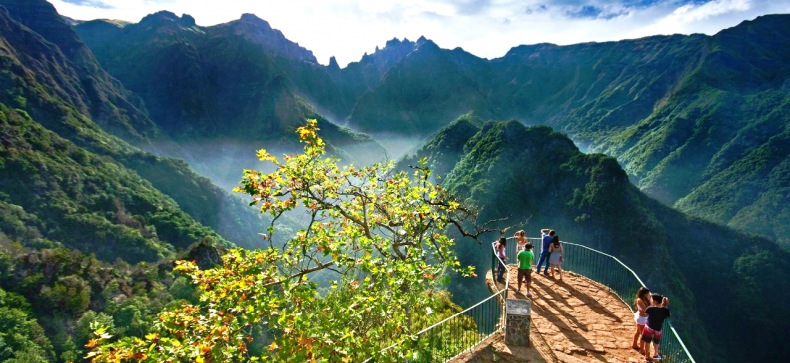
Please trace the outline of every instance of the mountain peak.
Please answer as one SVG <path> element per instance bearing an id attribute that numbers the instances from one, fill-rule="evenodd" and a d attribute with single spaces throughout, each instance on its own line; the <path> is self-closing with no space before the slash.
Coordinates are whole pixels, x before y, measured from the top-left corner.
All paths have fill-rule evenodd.
<path id="1" fill-rule="evenodd" d="M 329 61 L 329 65 L 328 66 L 330 70 L 339 70 L 340 68 L 335 56 L 331 56 Z"/>
<path id="2" fill-rule="evenodd" d="M 186 14 L 182 14 L 181 21 L 182 25 L 190 27 L 195 26 L 196 26 L 196 22 L 194 18 L 190 15 Z"/>
<path id="3" fill-rule="evenodd" d="M 412 47 L 416 44 L 415 43 L 410 41 L 406 38 L 402 41 L 396 38 L 387 41 L 385 45 L 385 49 L 388 48 L 395 48 L 405 46 Z"/>
<path id="4" fill-rule="evenodd" d="M 155 13 L 150 14 L 144 17 L 140 22 L 141 23 L 149 22 L 159 20 L 168 20 L 175 21 L 179 19 L 177 15 L 172 12 L 163 10 L 164 11 L 159 11 Z"/>
<path id="5" fill-rule="evenodd" d="M 382 74 L 393 65 L 398 63 L 406 57 L 410 53 L 415 50 L 416 43 L 412 42 L 405 37 L 402 41 L 396 38 L 387 41 L 384 48 L 379 49 L 378 46 L 374 53 L 369 55 L 366 53 L 359 62 L 361 64 L 374 64 Z"/>
<path id="6" fill-rule="evenodd" d="M 234 33 L 255 43 L 288 58 L 301 60 L 313 63 L 318 63 L 312 52 L 289 40 L 284 36 L 282 32 L 271 27 L 269 23 L 254 14 L 249 13 L 245 13 L 238 20 L 216 26 L 219 29 L 229 29 Z"/>
<path id="7" fill-rule="evenodd" d="M 0 0 L 0 6 L 7 8 L 7 13 L 13 19 L 24 25 L 59 47 L 64 54 L 70 59 L 79 63 L 92 62 L 93 58 L 85 45 L 74 30 L 57 11 L 52 4 L 42 0 L 28 0 L 24 1 L 12 0 Z"/>
<path id="8" fill-rule="evenodd" d="M 417 45 L 419 45 L 423 43 L 429 42 L 433 43 L 432 41 L 428 39 L 424 36 L 420 36 L 416 42 Z"/>
<path id="9" fill-rule="evenodd" d="M 186 27 L 191 27 L 196 25 L 194 17 L 187 14 L 183 14 L 180 18 L 172 12 L 168 11 L 160 11 L 155 13 L 147 15 L 140 22 L 140 24 L 177 24 Z"/>
<path id="10" fill-rule="evenodd" d="M 250 13 L 243 13 L 238 21 L 261 27 L 263 29 L 270 30 L 274 30 L 267 21 L 261 18 L 254 14 Z"/>
<path id="11" fill-rule="evenodd" d="M 429 39 L 423 36 L 420 36 L 415 45 L 415 50 L 422 49 L 439 49 L 439 47 L 436 43 Z"/>

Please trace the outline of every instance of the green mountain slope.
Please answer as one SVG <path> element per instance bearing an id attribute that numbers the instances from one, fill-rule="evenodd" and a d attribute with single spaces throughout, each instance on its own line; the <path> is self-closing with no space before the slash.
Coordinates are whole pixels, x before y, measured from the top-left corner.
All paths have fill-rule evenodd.
<path id="1" fill-rule="evenodd" d="M 113 326 L 113 336 L 140 335 L 145 329 L 144 324 L 166 304 L 194 298 L 194 289 L 185 279 L 172 276 L 172 258 L 195 260 L 206 266 L 216 262 L 220 245 L 232 245 L 231 241 L 250 247 L 256 247 L 264 224 L 257 212 L 192 172 L 184 162 L 149 155 L 104 131 L 108 124 L 97 125 L 87 116 L 97 117 L 90 105 L 127 113 L 110 99 L 103 99 L 104 105 L 94 105 L 88 90 L 92 85 L 79 80 L 91 74 L 82 63 L 69 59 L 58 45 L 18 21 L 5 7 L 0 6 L 0 189 L 0 321 L 4 324 L 0 338 L 0 359 L 32 362 L 81 361 L 91 334 L 88 323 L 98 319 Z M 118 134 L 145 145 L 157 133 Z M 43 6 L 42 19 L 55 9 Z M 112 88 L 96 78 L 97 88 Z M 89 69 L 101 69 L 94 63 Z"/>
<path id="2" fill-rule="evenodd" d="M 673 320 L 699 362 L 714 361 L 717 357 L 748 361 L 769 361 L 778 359 L 788 352 L 773 348 L 758 353 L 737 348 L 742 344 L 758 347 L 774 347 L 783 328 L 780 322 L 789 317 L 783 313 L 781 318 L 770 315 L 784 310 L 780 305 L 789 296 L 785 291 L 779 300 L 765 299 L 763 294 L 790 274 L 790 268 L 786 263 L 790 253 L 768 240 L 744 235 L 722 226 L 684 215 L 646 196 L 631 184 L 626 174 L 613 158 L 598 154 L 582 154 L 568 138 L 544 126 L 526 127 L 515 121 L 479 124 L 479 120 L 463 118 L 445 128 L 412 156 L 401 161 L 399 165 L 407 165 L 424 156 L 439 173 L 443 185 L 480 208 L 482 221 L 509 218 L 500 225 L 529 230 L 532 236 L 545 227 L 556 229 L 562 239 L 587 245 L 613 254 L 635 269 L 650 288 L 673 296 Z M 464 245 L 458 247 L 461 255 L 481 269 L 490 268 L 489 246 Z M 773 313 L 753 313 L 756 307 Z M 466 291 L 462 285 L 452 288 Z"/>
<path id="3" fill-rule="evenodd" d="M 158 129 L 149 118 L 141 101 L 129 92 L 98 65 L 91 52 L 68 23 L 58 15 L 53 6 L 44 0 L 17 1 L 13 0 L 1 0 L 0 6 L 5 8 L 5 15 L 24 25 L 28 30 L 11 30 L 5 23 L 3 27 L 3 38 L 19 51 L 14 54 L 19 61 L 38 75 L 38 81 L 49 90 L 111 133 L 121 136 L 136 144 L 141 144 L 158 135 Z M 40 58 L 50 56 L 52 52 L 57 52 L 60 59 L 51 61 Z M 30 36 L 45 38 L 46 42 L 31 41 Z M 64 66 L 67 61 L 71 67 Z"/>
<path id="4" fill-rule="evenodd" d="M 316 64 L 312 53 L 285 39 L 280 32 L 273 29 L 264 21 L 246 13 L 237 21 L 210 27 L 198 27 L 187 14 L 180 18 L 169 12 L 161 12 L 147 16 L 139 23 L 121 27 L 102 20 L 79 24 L 75 29 L 86 39 L 99 60 L 107 70 L 144 99 L 152 116 L 161 128 L 177 139 L 224 138 L 250 140 L 284 141 L 291 139 L 291 132 L 307 118 L 322 118 L 305 99 L 304 89 L 312 89 L 315 94 L 326 93 L 322 98 L 330 98 L 329 102 L 343 102 L 338 99 L 332 100 L 334 93 L 328 74 Z M 332 134 L 328 141 L 332 143 L 334 137 L 347 132 L 324 120 L 321 127 Z M 114 31 L 101 38 L 98 33 L 106 34 L 106 29 L 114 27 Z"/>
<path id="5" fill-rule="evenodd" d="M 146 16 L 139 24 L 120 25 L 105 21 L 93 21 L 80 24 L 75 28 L 88 42 L 96 56 L 107 70 L 143 98 L 152 118 L 163 131 L 175 141 L 176 145 L 153 145 L 152 149 L 158 153 L 184 159 L 204 175 L 226 188 L 237 184 L 240 169 L 259 167 L 253 151 L 264 148 L 276 154 L 296 152 L 298 148 L 292 134 L 308 118 L 317 118 L 331 150 L 347 160 L 366 163 L 381 160 L 385 151 L 372 138 L 337 126 L 321 115 L 316 106 L 325 103 L 347 108 L 325 69 L 316 63 L 312 53 L 287 40 L 280 32 L 271 28 L 267 22 L 247 13 L 237 21 L 210 27 L 199 27 L 189 15 L 178 17 L 166 11 Z M 326 102 L 310 104 L 314 97 Z"/>
<path id="6" fill-rule="evenodd" d="M 421 37 L 415 44 L 413 50 L 399 63 L 390 68 L 372 90 L 360 97 L 349 119 L 351 124 L 370 132 L 384 132 L 414 135 L 424 135 L 435 130 L 441 125 L 471 110 L 485 116 L 491 115 L 487 94 L 481 83 L 486 76 L 487 63 L 459 49 L 451 52 L 443 50 L 430 40 Z"/>
<path id="7" fill-rule="evenodd" d="M 190 220 L 187 224 L 198 222 L 212 228 L 240 245 L 255 246 L 259 239 L 261 220 L 255 211 L 250 209 L 242 202 L 215 187 L 210 181 L 195 174 L 183 162 L 157 157 L 138 150 L 117 138 L 108 135 L 70 103 L 75 100 L 68 95 L 82 95 L 79 83 L 74 81 L 83 69 L 65 57 L 58 47 L 11 18 L 7 12 L 0 12 L 0 20 L 3 30 L 0 40 L 0 61 L 3 65 L 3 83 L 0 89 L 0 103 L 4 103 L 6 108 L 20 110 L 31 125 L 26 127 L 36 127 L 35 122 L 72 143 L 82 152 L 98 157 L 136 179 L 127 179 L 122 183 L 139 184 L 140 177 L 152 183 L 152 187 L 157 189 L 155 199 L 173 199 L 179 204 L 173 208 L 184 210 L 189 214 L 182 217 Z M 74 92 L 63 93 L 59 89 L 48 86 L 52 82 L 74 87 Z M 8 142 L 7 148 L 16 148 L 18 143 L 29 142 L 28 137 Z M 184 246 L 195 241 L 191 240 L 175 244 L 168 240 L 164 243 Z M 38 157 L 46 162 L 46 151 Z M 77 169 L 76 174 L 88 171 Z M 164 191 L 169 197 L 163 196 L 160 191 Z M 48 135 L 48 139 L 58 139 Z M 12 178 L 22 178 L 18 174 Z M 55 12 L 51 6 L 48 11 Z"/>
<path id="8" fill-rule="evenodd" d="M 421 62 L 416 48 L 389 68 L 378 83 L 372 84 L 368 93 L 361 95 L 350 118 L 350 125 L 406 133 L 428 133 L 444 125 L 456 115 L 472 110 L 485 117 L 503 118 L 515 117 L 529 124 L 546 124 L 569 133 L 572 138 L 589 149 L 616 157 L 637 185 L 651 196 L 689 213 L 729 225 L 740 230 L 759 233 L 786 245 L 790 237 L 781 226 L 788 225 L 788 192 L 763 178 L 787 160 L 788 153 L 775 149 L 769 165 L 751 165 L 756 159 L 748 152 L 767 146 L 771 137 L 782 135 L 787 125 L 790 34 L 787 14 L 761 17 L 715 35 L 661 36 L 626 41 L 559 46 L 548 44 L 515 47 L 503 57 L 489 61 L 475 60 L 460 67 L 441 59 L 452 59 L 457 52 L 437 48 L 432 62 Z M 769 170 L 757 176 L 717 175 L 733 167 Z M 772 214 L 774 221 L 765 224 L 760 218 Z M 388 113 L 385 124 L 379 123 L 383 109 Z M 483 98 L 474 98 L 465 90 L 470 88 Z M 760 229 L 746 227 L 760 224 Z"/>
<path id="9" fill-rule="evenodd" d="M 177 204 L 135 173 L 122 166 L 83 149 L 43 128 L 21 110 L 16 111 L 0 104 L 2 145 L 0 152 L 2 159 L 2 203 L 9 209 L 18 209 L 22 213 L 34 216 L 32 225 L 27 224 L 46 246 L 57 244 L 94 254 L 101 259 L 108 261 L 120 258 L 130 262 L 151 261 L 172 256 L 176 248 L 184 248 L 201 238 L 211 237 L 219 241 L 225 241 L 211 230 L 200 225 L 178 208 Z M 36 247 L 37 241 L 21 239 L 21 243 Z M 25 221 L 12 219 L 6 223 L 20 223 Z"/>

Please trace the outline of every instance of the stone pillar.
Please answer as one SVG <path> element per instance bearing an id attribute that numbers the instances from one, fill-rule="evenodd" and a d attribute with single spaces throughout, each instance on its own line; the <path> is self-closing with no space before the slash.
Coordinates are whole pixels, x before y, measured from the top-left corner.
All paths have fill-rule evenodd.
<path id="1" fill-rule="evenodd" d="M 505 343 L 509 345 L 524 346 L 529 346 L 529 335 L 531 323 L 531 302 L 527 300 L 515 299 L 506 299 L 506 322 Z"/>

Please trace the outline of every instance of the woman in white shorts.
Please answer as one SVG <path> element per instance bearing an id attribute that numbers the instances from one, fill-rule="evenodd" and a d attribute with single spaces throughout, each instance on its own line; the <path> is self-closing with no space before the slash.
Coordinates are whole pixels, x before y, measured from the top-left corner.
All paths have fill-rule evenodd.
<path id="1" fill-rule="evenodd" d="M 636 298 L 634 304 L 636 311 L 634 314 L 634 319 L 637 326 L 634 336 L 632 346 L 633 349 L 639 351 L 643 354 L 644 352 L 644 341 L 639 339 L 646 324 L 648 315 L 645 311 L 650 305 L 650 291 L 645 287 L 640 287 L 636 295 Z M 639 341 L 639 345 L 637 345 L 637 341 Z"/>

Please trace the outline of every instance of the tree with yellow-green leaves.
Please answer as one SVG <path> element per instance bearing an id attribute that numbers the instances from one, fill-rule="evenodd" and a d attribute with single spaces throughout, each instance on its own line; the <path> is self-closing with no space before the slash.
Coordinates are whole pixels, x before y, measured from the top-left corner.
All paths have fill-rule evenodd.
<path id="1" fill-rule="evenodd" d="M 274 219 L 264 235 L 267 247 L 254 251 L 234 249 L 223 256 L 223 265 L 202 271 L 193 262 L 179 261 L 175 270 L 189 277 L 199 290 L 201 302 L 163 311 L 145 338 L 125 338 L 114 342 L 103 326 L 95 326 L 96 337 L 86 345 L 91 349 L 87 357 L 96 362 L 134 361 L 173 361 L 224 362 L 229 361 L 360 362 L 373 357 L 377 362 L 401 360 L 409 355 L 415 333 L 426 326 L 426 319 L 444 304 L 440 294 L 441 282 L 450 270 L 465 276 L 473 274 L 473 268 L 461 266 L 453 251 L 454 240 L 447 236 L 448 228 L 455 227 L 463 236 L 476 237 L 485 231 L 468 232 L 462 227 L 476 216 L 474 212 L 460 205 L 440 187 L 429 181 L 431 172 L 423 166 L 415 167 L 413 174 L 395 171 L 392 162 L 363 167 L 339 166 L 338 159 L 325 156 L 325 142 L 318 136 L 316 120 L 308 120 L 306 126 L 296 129 L 305 151 L 301 154 L 284 156 L 282 161 L 264 150 L 258 152 L 258 159 L 274 163 L 275 170 L 269 174 L 247 169 L 236 191 L 248 194 L 263 213 L 269 213 Z M 278 241 L 274 225 L 285 214 L 302 215 L 306 226 L 285 241 Z M 333 273 L 337 278 L 324 289 L 307 277 L 320 271 Z"/>

